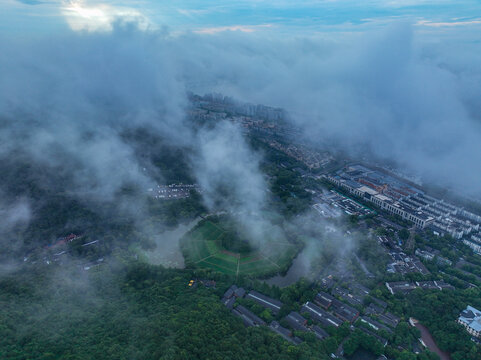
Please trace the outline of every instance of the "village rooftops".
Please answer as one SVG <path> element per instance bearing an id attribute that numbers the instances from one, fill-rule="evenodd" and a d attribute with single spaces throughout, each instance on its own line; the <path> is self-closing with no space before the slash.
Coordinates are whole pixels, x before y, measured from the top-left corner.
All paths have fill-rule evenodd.
<path id="1" fill-rule="evenodd" d="M 232 309 L 236 300 L 236 298 L 235 297 L 231 297 L 229 298 L 223 297 L 221 301 L 228 309 Z"/>
<path id="2" fill-rule="evenodd" d="M 373 337 L 381 343 L 384 347 L 387 345 L 388 341 L 384 338 L 367 329 L 363 327 L 358 327 L 358 329 L 369 335 Z"/>
<path id="3" fill-rule="evenodd" d="M 291 312 L 285 319 L 294 330 L 303 331 L 308 331 L 308 330 L 307 326 L 306 328 L 307 320 L 297 312 Z"/>
<path id="4" fill-rule="evenodd" d="M 364 316 L 360 318 L 360 321 L 368 325 L 372 328 L 377 331 L 382 330 L 387 331 L 385 332 L 391 333 L 393 332 L 391 329 L 384 325 L 369 317 Z"/>
<path id="5" fill-rule="evenodd" d="M 376 314 L 381 314 L 384 310 L 383 308 L 378 305 L 374 303 L 371 303 L 366 309 L 365 307 L 364 313 L 368 315 Z"/>
<path id="6" fill-rule="evenodd" d="M 239 305 L 234 309 L 231 311 L 237 316 L 241 317 L 243 321 L 246 326 L 253 326 L 266 325 L 266 323 L 256 315 L 241 305 Z"/>
<path id="7" fill-rule="evenodd" d="M 337 287 L 332 290 L 332 294 L 339 297 L 348 302 L 354 305 L 362 305 L 364 296 L 360 296 L 349 293 L 351 292 L 345 288 Z"/>
<path id="8" fill-rule="evenodd" d="M 378 305 L 384 309 L 387 308 L 388 304 L 384 301 L 373 297 L 370 298 Z"/>
<path id="9" fill-rule="evenodd" d="M 325 339 L 325 338 L 329 337 L 329 334 L 324 330 L 318 326 L 316 325 L 315 324 L 312 328 L 312 330 L 316 336 L 317 337 L 321 340 Z"/>
<path id="10" fill-rule="evenodd" d="M 231 298 L 234 294 L 235 290 L 237 290 L 237 286 L 235 285 L 233 285 L 224 293 L 224 297 L 227 298 Z"/>
<path id="11" fill-rule="evenodd" d="M 386 313 L 378 315 L 380 321 L 389 326 L 393 328 L 395 328 L 398 324 L 400 320 L 400 318 L 391 313 L 387 312 Z"/>
<path id="12" fill-rule="evenodd" d="M 393 295 L 399 293 L 405 294 L 415 289 L 416 287 L 415 283 L 403 281 L 398 281 L 400 282 L 386 282 L 385 284 L 387 288 Z"/>
<path id="13" fill-rule="evenodd" d="M 235 285 L 232 285 L 224 294 L 224 298 L 230 298 L 234 296 L 238 298 L 240 297 L 241 298 L 245 295 L 245 291 L 241 286 L 240 288 Z"/>
<path id="14" fill-rule="evenodd" d="M 256 302 L 260 305 L 271 310 L 274 314 L 277 314 L 283 305 L 283 303 L 278 300 L 274 299 L 273 299 L 253 290 L 249 292 L 249 294 L 245 297 L 248 299 L 254 300 Z"/>
<path id="15" fill-rule="evenodd" d="M 355 321 L 359 315 L 359 311 L 356 309 L 335 299 L 334 298 L 331 308 L 335 315 L 339 318 L 344 321 L 350 322 L 351 323 Z"/>
<path id="16" fill-rule="evenodd" d="M 276 321 L 272 321 L 269 327 L 272 330 L 283 337 L 286 340 L 296 345 L 302 343 L 302 340 L 296 337 L 294 337 L 291 331 L 283 327 Z"/>
<path id="17" fill-rule="evenodd" d="M 364 297 L 368 295 L 370 291 L 369 288 L 366 287 L 358 283 L 352 283 L 354 284 L 350 284 L 349 288 L 351 289 L 353 293 L 357 294 L 360 296 Z"/>
<path id="18" fill-rule="evenodd" d="M 326 293 L 321 291 L 316 296 L 314 300 L 317 304 L 326 309 L 328 309 L 334 299 L 334 297 Z"/>
<path id="19" fill-rule="evenodd" d="M 301 313 L 307 313 L 315 320 L 319 322 L 325 326 L 333 326 L 338 327 L 344 322 L 339 319 L 325 311 L 320 308 L 311 302 L 307 302 L 301 309 Z"/>
<path id="20" fill-rule="evenodd" d="M 240 298 L 244 297 L 244 296 L 246 292 L 242 287 L 238 288 L 234 291 L 234 296 L 238 298 Z"/>
<path id="21" fill-rule="evenodd" d="M 437 282 L 435 281 L 422 281 L 420 282 L 416 282 L 416 285 L 421 288 L 423 289 L 432 290 L 442 290 L 442 287 L 438 286 Z"/>

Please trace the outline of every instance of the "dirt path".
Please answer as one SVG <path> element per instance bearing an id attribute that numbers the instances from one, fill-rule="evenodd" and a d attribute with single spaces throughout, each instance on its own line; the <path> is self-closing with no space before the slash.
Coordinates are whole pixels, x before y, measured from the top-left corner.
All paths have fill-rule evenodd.
<path id="1" fill-rule="evenodd" d="M 421 334 L 421 338 L 427 348 L 431 351 L 435 353 L 439 356 L 441 360 L 451 360 L 451 358 L 449 354 L 445 352 L 444 352 L 438 347 L 428 329 L 423 325 L 419 323 L 416 319 L 412 319 L 413 322 L 416 327 L 420 330 Z"/>

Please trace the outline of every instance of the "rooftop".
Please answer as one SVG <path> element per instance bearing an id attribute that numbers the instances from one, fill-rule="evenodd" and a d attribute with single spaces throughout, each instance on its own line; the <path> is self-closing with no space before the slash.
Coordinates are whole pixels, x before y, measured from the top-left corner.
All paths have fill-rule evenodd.
<path id="1" fill-rule="evenodd" d="M 302 306 L 301 312 L 306 312 L 310 314 L 313 318 L 315 320 L 320 322 L 326 326 L 332 326 L 339 327 L 343 322 L 332 315 L 323 310 L 311 302 L 306 302 L 306 304 Z"/>
<path id="2" fill-rule="evenodd" d="M 331 304 L 334 299 L 334 297 L 326 293 L 321 291 L 316 296 L 314 300 L 316 303 L 325 308 L 328 308 Z"/>
<path id="3" fill-rule="evenodd" d="M 255 301 L 260 305 L 269 309 L 270 309 L 275 313 L 277 313 L 283 305 L 283 303 L 278 300 L 274 299 L 273 299 L 253 290 L 252 289 L 246 297 L 246 298 L 251 299 Z"/>
<path id="4" fill-rule="evenodd" d="M 481 332 L 481 311 L 480 311 L 473 307 L 468 305 L 466 309 L 462 311 L 460 315 L 459 320 L 466 324 L 466 325 L 472 329 L 477 332 Z"/>

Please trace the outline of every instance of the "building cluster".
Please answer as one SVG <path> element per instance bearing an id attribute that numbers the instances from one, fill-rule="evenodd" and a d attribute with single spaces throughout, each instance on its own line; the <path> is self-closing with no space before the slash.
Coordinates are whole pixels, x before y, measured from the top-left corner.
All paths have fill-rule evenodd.
<path id="1" fill-rule="evenodd" d="M 336 192 L 332 190 L 327 192 L 328 191 L 316 195 L 318 195 L 315 199 L 319 201 L 313 206 L 315 210 L 319 212 L 320 215 L 327 218 L 332 217 L 337 217 L 340 212 L 343 212 L 348 215 L 352 215 L 363 216 L 368 215 L 374 213 L 372 210 L 348 197 Z"/>
<path id="2" fill-rule="evenodd" d="M 476 338 L 481 338 L 481 312 L 473 307 L 468 305 L 466 309 L 462 311 L 459 317 L 457 322 L 465 327 L 469 334 Z"/>
<path id="3" fill-rule="evenodd" d="M 374 204 L 387 212 L 398 216 L 413 223 L 418 228 L 430 228 L 438 235 L 448 234 L 457 239 L 463 238 L 465 243 L 480 252 L 481 238 L 480 231 L 481 217 L 464 209 L 439 199 L 426 195 L 422 190 L 392 176 L 365 167 L 361 165 L 351 165 L 333 174 L 324 176 L 327 180 L 350 193 Z"/>
<path id="4" fill-rule="evenodd" d="M 289 143 L 285 144 L 280 142 L 273 139 L 269 139 L 271 140 L 266 140 L 266 143 L 273 148 L 280 151 L 302 163 L 312 170 L 321 168 L 325 167 L 331 163 L 334 159 L 332 155 L 326 151 L 317 151 L 298 144 Z"/>
<path id="5" fill-rule="evenodd" d="M 388 252 L 393 262 L 387 265 L 387 272 L 404 274 L 413 273 L 421 273 L 422 275 L 426 275 L 430 274 L 429 270 L 425 266 L 416 256 L 408 256 L 403 252 L 398 250 L 395 250 Z"/>
<path id="6" fill-rule="evenodd" d="M 367 308 L 364 304 L 365 299 L 369 293 L 369 289 L 357 283 L 351 284 L 349 289 L 332 286 L 326 286 L 331 290 L 330 294 L 322 290 L 317 294 L 312 302 L 306 302 L 301 309 L 301 313 L 306 313 L 312 319 L 324 326 L 333 326 L 337 327 L 346 322 L 351 324 L 355 324 L 355 327 L 371 336 L 375 337 L 379 342 L 385 346 L 387 344 L 387 340 L 381 336 L 383 331 L 389 334 L 393 332 L 400 320 L 398 317 L 386 311 L 387 303 L 377 298 L 370 297 L 371 301 Z M 333 279 L 326 278 L 326 285 Z M 358 309 L 362 308 L 363 316 Z M 347 305 L 346 302 L 351 304 L 355 306 Z"/>
<path id="7" fill-rule="evenodd" d="M 452 265 L 452 261 L 448 259 L 441 256 L 441 252 L 439 250 L 428 248 L 427 248 L 423 250 L 419 249 L 416 249 L 415 253 L 418 257 L 423 258 L 426 260 L 433 261 L 435 258 L 438 265 L 445 265 L 450 266 Z"/>
<path id="8" fill-rule="evenodd" d="M 203 109 L 211 112 L 215 112 L 219 113 L 224 112 L 230 115 L 240 115 L 272 121 L 279 122 L 286 119 L 288 115 L 285 110 L 268 106 L 241 102 L 230 97 L 219 94 L 207 94 L 202 96 L 190 94 L 190 99 L 193 109 Z"/>
<path id="9" fill-rule="evenodd" d="M 413 255 L 406 255 L 403 251 L 401 247 L 391 237 L 385 236 L 378 236 L 378 240 L 380 244 L 385 250 L 391 259 L 391 262 L 387 264 L 387 272 L 403 274 L 404 275 L 410 273 L 421 273 L 422 275 L 426 275 L 430 274 L 429 270 L 425 266 L 420 260 L 417 256 Z M 415 255 L 422 254 L 420 255 L 425 255 L 427 252 L 422 251 L 418 249 Z"/>
<path id="10" fill-rule="evenodd" d="M 192 105 L 188 113 L 190 118 L 198 122 L 208 122 L 224 120 L 228 120 L 236 123 L 246 131 L 266 136 L 276 136 L 294 138 L 301 134 L 301 130 L 285 121 L 289 115 L 283 109 L 260 105 L 238 102 L 231 98 L 218 94 L 209 94 L 204 96 L 190 95 L 191 106 Z"/>
<path id="11" fill-rule="evenodd" d="M 179 199 L 186 198 L 190 196 L 191 191 L 195 191 L 200 192 L 200 187 L 196 184 L 171 184 L 169 185 L 158 185 L 153 188 L 149 188 L 148 190 L 152 197 L 156 199 L 168 200 L 173 199 Z"/>
<path id="12" fill-rule="evenodd" d="M 54 249 L 63 245 L 65 245 L 69 243 L 82 237 L 84 235 L 80 235 L 72 233 L 71 234 L 57 238 L 54 242 L 44 247 L 46 249 Z"/>
<path id="13" fill-rule="evenodd" d="M 388 282 L 384 283 L 391 294 L 406 294 L 418 288 L 425 290 L 454 290 L 455 288 L 451 285 L 441 280 L 435 281 L 422 281 L 412 282 L 406 281 Z"/>
<path id="14" fill-rule="evenodd" d="M 278 321 L 273 321 L 267 326 L 273 331 L 280 335 L 288 341 L 294 344 L 299 344 L 303 341 L 294 335 L 293 331 L 312 332 L 320 341 L 330 336 L 320 325 L 326 327 L 332 326 L 338 327 L 345 322 L 354 323 L 359 316 L 358 310 L 336 299 L 332 296 L 326 293 L 319 293 L 313 302 L 306 302 L 301 308 L 300 312 L 292 311 L 280 321 L 288 325 L 289 328 L 283 327 Z M 240 305 L 235 306 L 237 298 L 244 298 L 252 301 L 270 311 L 273 315 L 277 315 L 284 304 L 278 300 L 272 298 L 253 290 L 246 294 L 245 289 L 232 285 L 226 292 L 221 301 L 235 315 L 241 318 L 246 326 L 256 326 L 267 325 L 265 321 L 244 306 Z M 308 320 L 301 313 L 309 317 L 313 322 L 310 326 Z M 325 308 L 323 309 L 319 308 L 320 303 Z M 325 302 L 322 301 L 324 295 L 326 298 Z"/>
<path id="15" fill-rule="evenodd" d="M 339 327 L 344 323 L 349 323 L 351 330 L 358 329 L 375 338 L 385 346 L 388 342 L 385 338 L 394 331 L 401 319 L 386 310 L 387 303 L 374 297 L 369 297 L 370 301 L 366 305 L 366 299 L 369 294 L 369 289 L 358 283 L 349 285 L 349 289 L 336 286 L 332 277 L 327 277 L 325 282 L 324 291 L 318 292 L 312 301 L 308 301 L 301 305 L 299 311 L 293 311 L 279 320 L 279 315 L 284 303 L 253 290 L 248 292 L 233 284 L 225 293 L 221 301 L 232 313 L 240 318 L 246 326 L 265 326 L 293 344 L 299 344 L 303 341 L 296 336 L 294 332 L 312 332 L 320 341 L 330 336 L 327 331 L 331 327 Z M 268 323 L 250 309 L 249 302 L 240 301 L 242 305 L 236 300 L 242 298 L 246 299 L 266 309 L 278 319 Z"/>
<path id="16" fill-rule="evenodd" d="M 84 248 L 96 246 L 102 241 L 98 240 L 88 241 L 81 244 L 78 243 L 86 240 L 84 234 L 77 234 L 71 233 L 71 234 L 57 238 L 55 241 L 45 246 L 36 248 L 32 250 L 27 254 L 23 256 L 23 262 L 29 262 L 35 265 L 39 260 L 48 265 L 55 263 L 58 264 L 63 264 L 69 262 L 68 256 L 71 252 L 69 245 L 71 242 L 78 240 L 77 244 Z M 92 267 L 103 262 L 103 257 L 91 263 L 81 265 L 85 270 L 89 270 Z"/>
<path id="17" fill-rule="evenodd" d="M 267 323 L 247 308 L 241 305 L 236 305 L 236 300 L 239 298 L 245 298 L 253 301 L 265 308 L 270 310 L 274 314 L 278 314 L 278 313 L 283 305 L 283 303 L 278 300 L 271 298 L 253 290 L 246 294 L 246 292 L 243 288 L 233 285 L 225 292 L 221 301 L 227 308 L 231 310 L 233 314 L 241 318 L 245 326 L 266 326 Z M 273 321 L 269 324 L 268 328 L 281 336 L 286 340 L 296 345 L 300 344 L 302 340 L 294 335 L 292 331 L 282 326 L 277 321 Z M 289 323 L 295 323 L 298 327 L 307 325 L 307 320 L 302 318 L 298 313 L 291 313 L 286 318 Z"/>

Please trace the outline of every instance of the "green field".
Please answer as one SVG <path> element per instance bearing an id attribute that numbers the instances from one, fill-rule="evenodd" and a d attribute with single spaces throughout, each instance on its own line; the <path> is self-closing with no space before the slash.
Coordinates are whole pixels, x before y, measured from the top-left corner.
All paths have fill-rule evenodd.
<path id="1" fill-rule="evenodd" d="M 290 243 L 285 239 L 270 239 L 265 241 L 262 247 L 251 252 L 242 254 L 225 250 L 222 246 L 222 238 L 229 235 L 222 227 L 222 223 L 218 224 L 212 222 L 206 219 L 202 221 L 182 238 L 181 243 L 182 251 L 187 264 L 197 267 L 210 269 L 227 274 L 232 275 L 266 276 L 287 270 L 292 260 L 299 250 L 298 246 Z"/>

